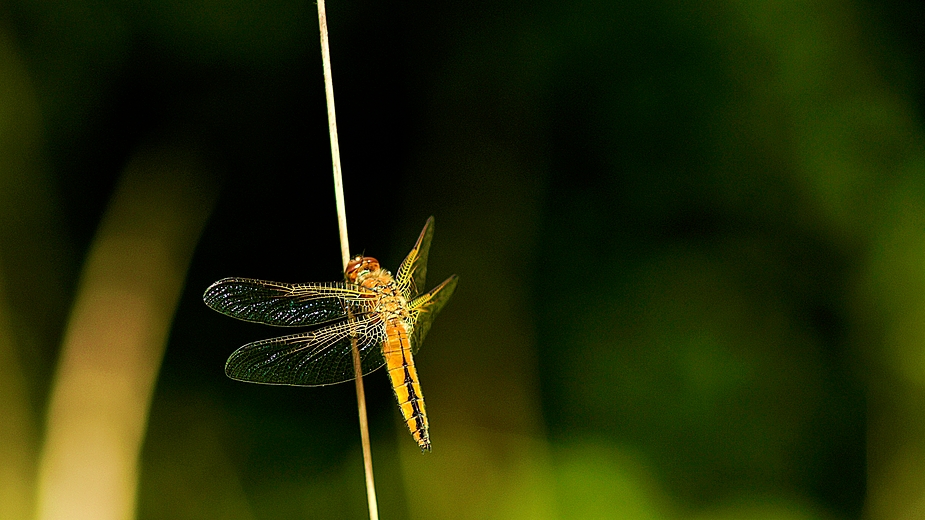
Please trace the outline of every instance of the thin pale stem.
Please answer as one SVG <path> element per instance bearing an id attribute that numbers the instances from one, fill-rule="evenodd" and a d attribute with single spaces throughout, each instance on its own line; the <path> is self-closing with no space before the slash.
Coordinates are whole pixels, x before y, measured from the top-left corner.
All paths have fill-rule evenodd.
<path id="1" fill-rule="evenodd" d="M 349 244 L 346 221 L 346 216 L 338 139 L 335 110 L 327 23 L 324 0 L 317 0 L 319 19 L 320 35 L 327 106 L 333 170 L 334 176 L 336 205 L 339 227 L 343 265 L 345 269 L 349 260 L 350 254 Z"/>
<path id="2" fill-rule="evenodd" d="M 324 0 L 317 0 L 326 97 L 327 105 L 337 212 L 340 236 L 343 266 L 345 271 L 350 257 L 349 242 L 348 238 L 341 166 L 337 133 L 327 25 Z M 374 483 L 371 451 L 360 357 L 354 337 L 352 347 L 359 418 L 370 520 L 378 520 L 378 509 Z M 352 314 L 347 316 L 352 322 Z"/>

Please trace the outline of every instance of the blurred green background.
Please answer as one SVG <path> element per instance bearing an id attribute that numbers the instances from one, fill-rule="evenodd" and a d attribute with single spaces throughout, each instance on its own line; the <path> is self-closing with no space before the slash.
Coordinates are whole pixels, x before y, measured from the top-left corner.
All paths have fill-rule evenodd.
<path id="1" fill-rule="evenodd" d="M 428 283 L 459 273 L 461 283 L 417 358 L 435 451 L 422 456 L 403 425 L 383 373 L 365 378 L 381 518 L 876 519 L 925 518 L 925 50 L 925 11 L 918 2 L 582 2 L 331 3 L 327 4 L 351 246 L 395 269 L 429 215 L 437 217 Z M 116 499 L 105 489 L 123 488 L 125 497 L 110 518 L 169 519 L 366 518 L 366 506 L 353 385 L 306 389 L 242 384 L 223 376 L 224 359 L 245 342 L 288 332 L 232 320 L 206 309 L 201 292 L 219 277 L 242 276 L 294 282 L 338 280 L 341 275 L 315 3 L 290 1 L 5 1 L 0 18 L 0 518 L 104 518 L 90 503 Z M 97 479 L 110 460 L 95 453 L 120 453 L 128 472 Z"/>

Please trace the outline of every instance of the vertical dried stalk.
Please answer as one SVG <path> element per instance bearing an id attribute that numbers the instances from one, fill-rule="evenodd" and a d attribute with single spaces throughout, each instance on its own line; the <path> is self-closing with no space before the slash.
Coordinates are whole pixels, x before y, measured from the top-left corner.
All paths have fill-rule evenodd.
<path id="1" fill-rule="evenodd" d="M 327 25 L 324 0 L 317 0 L 324 75 L 334 178 L 336 203 L 339 227 L 343 266 L 345 271 L 350 257 L 349 241 L 347 231 L 342 175 L 336 126 L 336 122 Z M 374 484 L 371 452 L 360 358 L 355 339 L 353 345 L 353 358 L 362 444 L 370 520 L 378 520 L 378 510 Z"/>

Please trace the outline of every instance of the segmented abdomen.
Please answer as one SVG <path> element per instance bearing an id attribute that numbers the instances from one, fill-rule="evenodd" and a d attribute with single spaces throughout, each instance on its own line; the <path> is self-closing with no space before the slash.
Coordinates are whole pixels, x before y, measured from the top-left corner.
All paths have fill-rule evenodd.
<path id="1" fill-rule="evenodd" d="M 383 346 L 383 351 L 390 380 L 403 417 L 413 437 L 422 450 L 430 451 L 431 447 L 429 439 L 427 419 L 423 397 L 411 352 L 411 346 L 405 327 L 398 318 L 393 318 L 386 323 L 386 339 Z"/>

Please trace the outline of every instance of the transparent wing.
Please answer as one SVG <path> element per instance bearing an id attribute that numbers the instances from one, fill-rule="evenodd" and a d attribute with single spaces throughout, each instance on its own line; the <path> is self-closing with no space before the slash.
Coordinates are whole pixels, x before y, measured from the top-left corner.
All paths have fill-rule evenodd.
<path id="1" fill-rule="evenodd" d="M 453 275 L 441 284 L 425 294 L 411 301 L 410 306 L 412 317 L 416 317 L 411 336 L 412 355 L 419 350 L 434 319 L 452 295 L 458 282 L 458 276 Z"/>
<path id="2" fill-rule="evenodd" d="M 317 386 L 333 384 L 355 379 L 352 354 L 351 337 L 355 337 L 361 360 L 362 374 L 367 374 L 376 370 L 385 364 L 381 346 L 385 338 L 385 327 L 378 315 L 365 315 L 353 320 L 326 326 L 315 331 L 258 341 L 242 346 L 231 355 L 226 363 L 225 371 L 228 377 L 242 381 L 259 383 L 301 386 Z"/>
<path id="3" fill-rule="evenodd" d="M 410 301 L 421 289 L 425 287 L 428 254 L 434 230 L 434 219 L 431 215 L 427 220 L 415 245 L 398 268 L 395 279 L 404 297 Z"/>
<path id="4" fill-rule="evenodd" d="M 312 284 L 292 284 L 245 278 L 226 278 L 212 284 L 203 295 L 204 302 L 211 308 L 226 315 L 242 320 L 278 326 L 301 326 L 321 324 L 346 317 L 346 311 L 349 307 L 356 315 L 369 311 L 369 298 L 372 294 L 356 285 L 335 282 Z"/>

